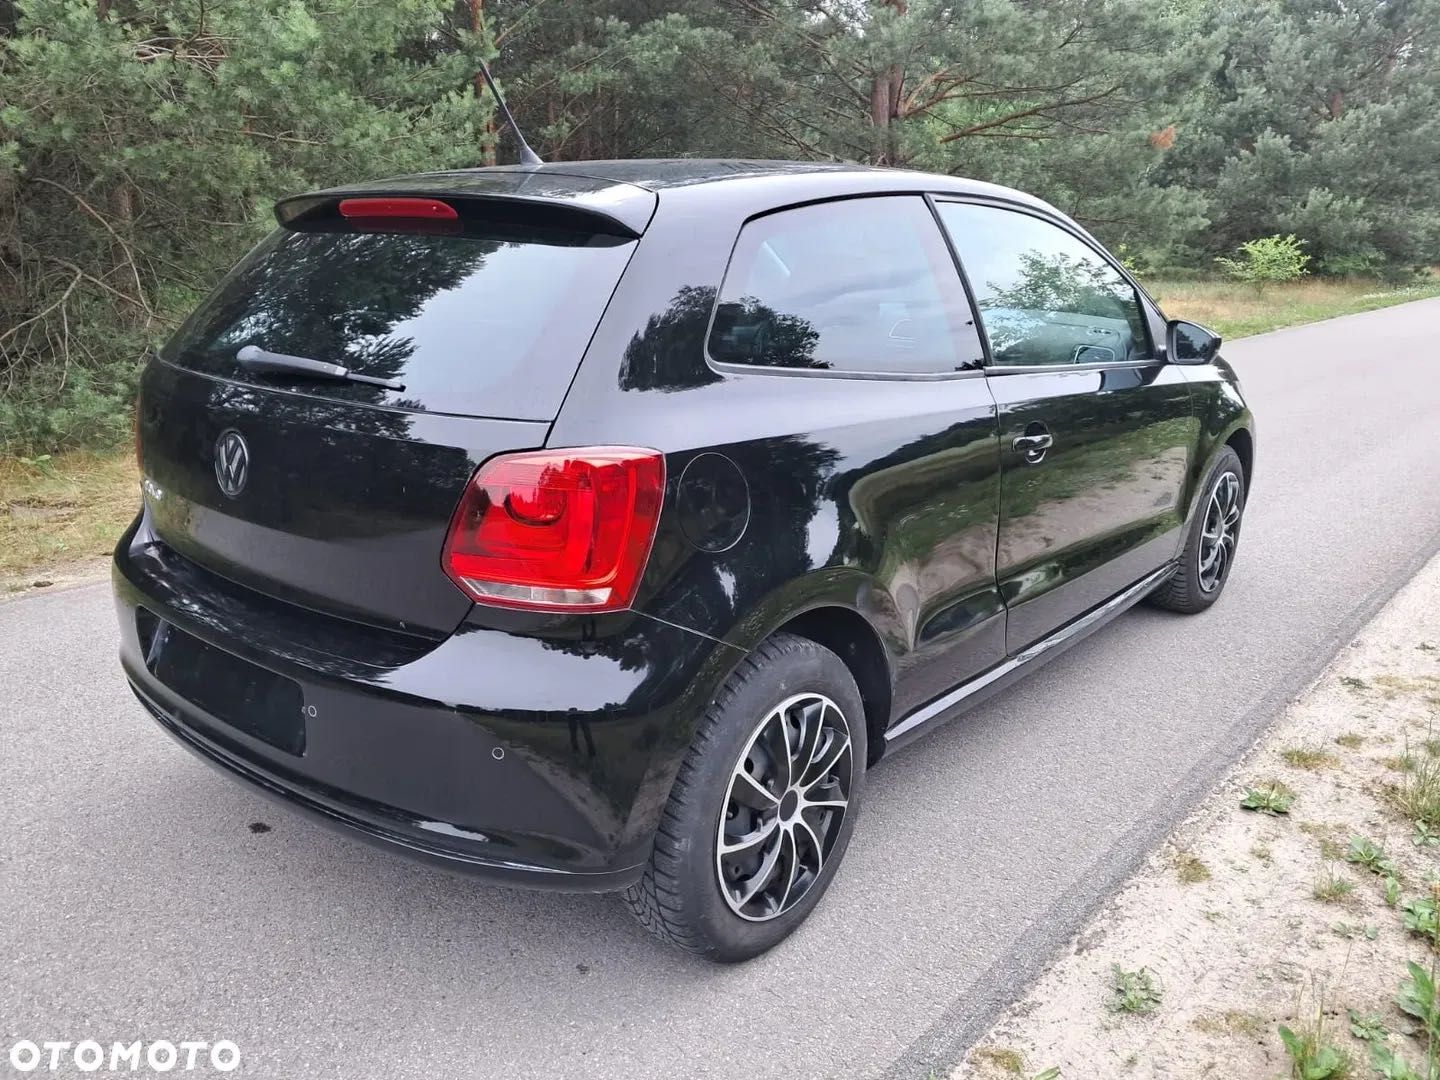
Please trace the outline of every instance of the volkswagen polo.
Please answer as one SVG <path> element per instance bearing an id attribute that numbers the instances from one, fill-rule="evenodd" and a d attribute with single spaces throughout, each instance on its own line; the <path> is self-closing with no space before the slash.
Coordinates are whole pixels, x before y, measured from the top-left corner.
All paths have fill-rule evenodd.
<path id="1" fill-rule="evenodd" d="M 393 848 L 502 881 L 541 888 L 615 891 L 660 938 L 716 960 L 744 960 L 783 940 L 819 902 L 845 854 L 870 766 L 1142 600 L 1193 613 L 1216 602 L 1231 571 L 1254 460 L 1253 422 L 1214 333 L 1174 320 L 1072 219 L 1019 191 L 948 177 L 843 165 L 686 160 L 572 163 L 441 172 L 298 195 L 276 206 L 279 227 L 223 280 L 143 372 L 136 423 L 144 506 L 114 554 L 123 669 L 137 697 L 164 730 L 208 762 L 293 806 Z"/>

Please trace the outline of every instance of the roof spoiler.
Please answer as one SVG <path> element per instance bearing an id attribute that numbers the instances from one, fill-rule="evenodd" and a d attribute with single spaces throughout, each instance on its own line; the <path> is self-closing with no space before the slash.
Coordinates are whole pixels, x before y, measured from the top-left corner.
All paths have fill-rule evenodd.
<path id="1" fill-rule="evenodd" d="M 334 189 L 288 197 L 276 203 L 273 211 L 280 226 L 292 230 L 345 220 L 339 204 L 346 199 L 438 200 L 455 208 L 460 219 L 482 217 L 511 216 L 527 222 L 543 223 L 636 239 L 642 234 L 653 211 L 653 194 L 640 205 L 629 206 L 609 200 L 602 209 L 586 201 L 581 193 L 548 192 L 543 195 L 504 190 L 480 192 L 444 188 L 434 184 L 389 186 L 372 184 L 349 189 Z"/>

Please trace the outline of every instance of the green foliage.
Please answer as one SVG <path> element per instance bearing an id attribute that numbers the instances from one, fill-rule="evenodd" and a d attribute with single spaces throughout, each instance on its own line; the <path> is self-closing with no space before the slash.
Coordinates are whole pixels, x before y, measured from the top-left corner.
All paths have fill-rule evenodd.
<path id="1" fill-rule="evenodd" d="M 1429 939 L 1432 945 L 1440 948 L 1440 912 L 1433 898 L 1423 897 L 1406 900 L 1402 907 L 1405 925 L 1408 929 Z"/>
<path id="2" fill-rule="evenodd" d="M 1346 861 L 1388 878 L 1397 877 L 1399 872 L 1394 862 L 1379 845 L 1364 837 L 1352 836 L 1345 856 Z"/>
<path id="3" fill-rule="evenodd" d="M 1423 1070 L 1417 1069 L 1394 1053 L 1380 1040 L 1372 1044 L 1372 1064 L 1379 1075 L 1387 1080 L 1440 1080 L 1440 1010 L 1434 972 L 1410 960 L 1407 965 L 1410 978 L 1402 983 L 1395 1002 L 1399 1009 L 1419 1022 L 1426 1047 L 1426 1064 Z"/>
<path id="4" fill-rule="evenodd" d="M 1324 1041 L 1324 1032 L 1318 1023 L 1312 1027 L 1307 1027 L 1298 1034 L 1285 1025 L 1279 1025 L 1278 1032 L 1292 1064 L 1292 1077 L 1296 1080 L 1347 1080 L 1352 1074 L 1353 1065 L 1347 1053 Z"/>
<path id="5" fill-rule="evenodd" d="M 17 0 L 13 27 L 0 24 L 0 257 L 15 270 L 0 279 L 0 450 L 118 442 L 128 434 L 136 368 L 148 350 L 161 342 L 233 261 L 266 232 L 270 205 L 281 195 L 350 179 L 479 162 L 490 109 L 467 82 L 484 47 L 482 37 L 451 25 L 452 5 L 441 0 L 393 0 L 385 4 L 324 5 L 296 0 L 257 0 L 241 5 L 199 4 L 184 0 L 84 3 L 77 0 Z"/>
<path id="6" fill-rule="evenodd" d="M 1350 1008 L 1347 1013 L 1351 1033 L 1355 1038 L 1368 1042 L 1383 1042 L 1388 1037 L 1389 1029 L 1380 1016 L 1371 1014 L 1361 1014 Z"/>
<path id="7" fill-rule="evenodd" d="M 1111 1006 L 1115 1011 L 1138 1015 L 1148 1015 L 1161 1005 L 1163 992 L 1154 974 L 1146 967 L 1131 971 L 1114 964 L 1112 968 L 1112 995 Z"/>
<path id="8" fill-rule="evenodd" d="M 1201 5 L 1218 61 L 1206 90 L 1186 103 L 1189 124 L 1161 165 L 1164 179 L 1204 193 L 1210 227 L 1198 243 L 1212 254 L 1226 253 L 1256 235 L 1293 234 L 1303 239 L 1324 272 L 1348 272 L 1358 260 L 1402 268 L 1433 260 L 1440 242 L 1440 203 L 1434 186 L 1435 149 L 1440 143 L 1440 0 L 1408 0 L 1396 3 L 1302 3 L 1295 0 L 1218 0 Z"/>
<path id="9" fill-rule="evenodd" d="M 1433 1042 L 1440 1039 L 1440 1002 L 1437 998 L 1437 989 L 1434 974 L 1413 961 L 1407 961 L 1407 968 L 1410 977 L 1401 986 L 1395 1002 L 1401 1010 L 1419 1021 L 1428 1039 Z"/>
<path id="10" fill-rule="evenodd" d="M 1272 815 L 1284 815 L 1288 813 L 1295 800 L 1294 794 L 1282 784 L 1274 781 L 1257 787 L 1247 788 L 1240 804 L 1243 809 L 1253 810 Z"/>
<path id="11" fill-rule="evenodd" d="M 1382 1042 L 1376 1042 L 1371 1044 L 1372 1066 L 1381 1080 L 1437 1080 L 1437 1072 L 1433 1067 L 1428 1071 L 1428 1075 L 1417 1070 Z"/>
<path id="12" fill-rule="evenodd" d="M 1260 287 L 1265 285 L 1296 280 L 1308 273 L 1306 267 L 1311 257 L 1303 251 L 1304 243 L 1292 234 L 1285 236 L 1276 235 L 1250 240 L 1240 245 L 1237 259 L 1221 257 L 1215 259 L 1229 278 Z"/>

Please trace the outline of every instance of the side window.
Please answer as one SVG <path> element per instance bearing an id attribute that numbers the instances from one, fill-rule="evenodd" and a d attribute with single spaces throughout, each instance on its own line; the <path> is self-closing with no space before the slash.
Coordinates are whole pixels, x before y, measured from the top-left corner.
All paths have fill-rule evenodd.
<path id="1" fill-rule="evenodd" d="M 1146 359 L 1153 355 L 1136 291 L 1123 275 L 1090 246 L 1056 225 L 1026 213 L 977 204 L 940 203 L 939 214 L 964 265 L 990 342 L 995 365 L 1064 365 Z"/>
<path id="2" fill-rule="evenodd" d="M 719 362 L 770 367 L 901 374 L 952 372 L 975 364 L 982 352 L 955 266 L 924 200 L 918 196 L 892 196 L 829 202 L 776 213 L 751 221 L 741 230 L 719 297 L 709 343 L 710 356 Z"/>

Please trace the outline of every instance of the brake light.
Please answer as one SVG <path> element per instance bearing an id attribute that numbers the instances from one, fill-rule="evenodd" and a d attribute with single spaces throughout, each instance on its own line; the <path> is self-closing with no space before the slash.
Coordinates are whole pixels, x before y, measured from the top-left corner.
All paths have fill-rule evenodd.
<path id="1" fill-rule="evenodd" d="M 452 520 L 443 551 L 443 567 L 448 576 L 473 599 L 482 603 L 553 611 L 592 612 L 624 609 L 632 602 L 651 549 L 663 501 L 664 457 L 654 450 L 624 447 L 588 447 L 507 454 L 485 462 L 472 478 Z"/>
<path id="2" fill-rule="evenodd" d="M 398 218 L 455 220 L 459 217 L 456 209 L 447 203 L 435 199 L 407 197 L 368 197 L 342 199 L 337 207 L 344 218 Z"/>

